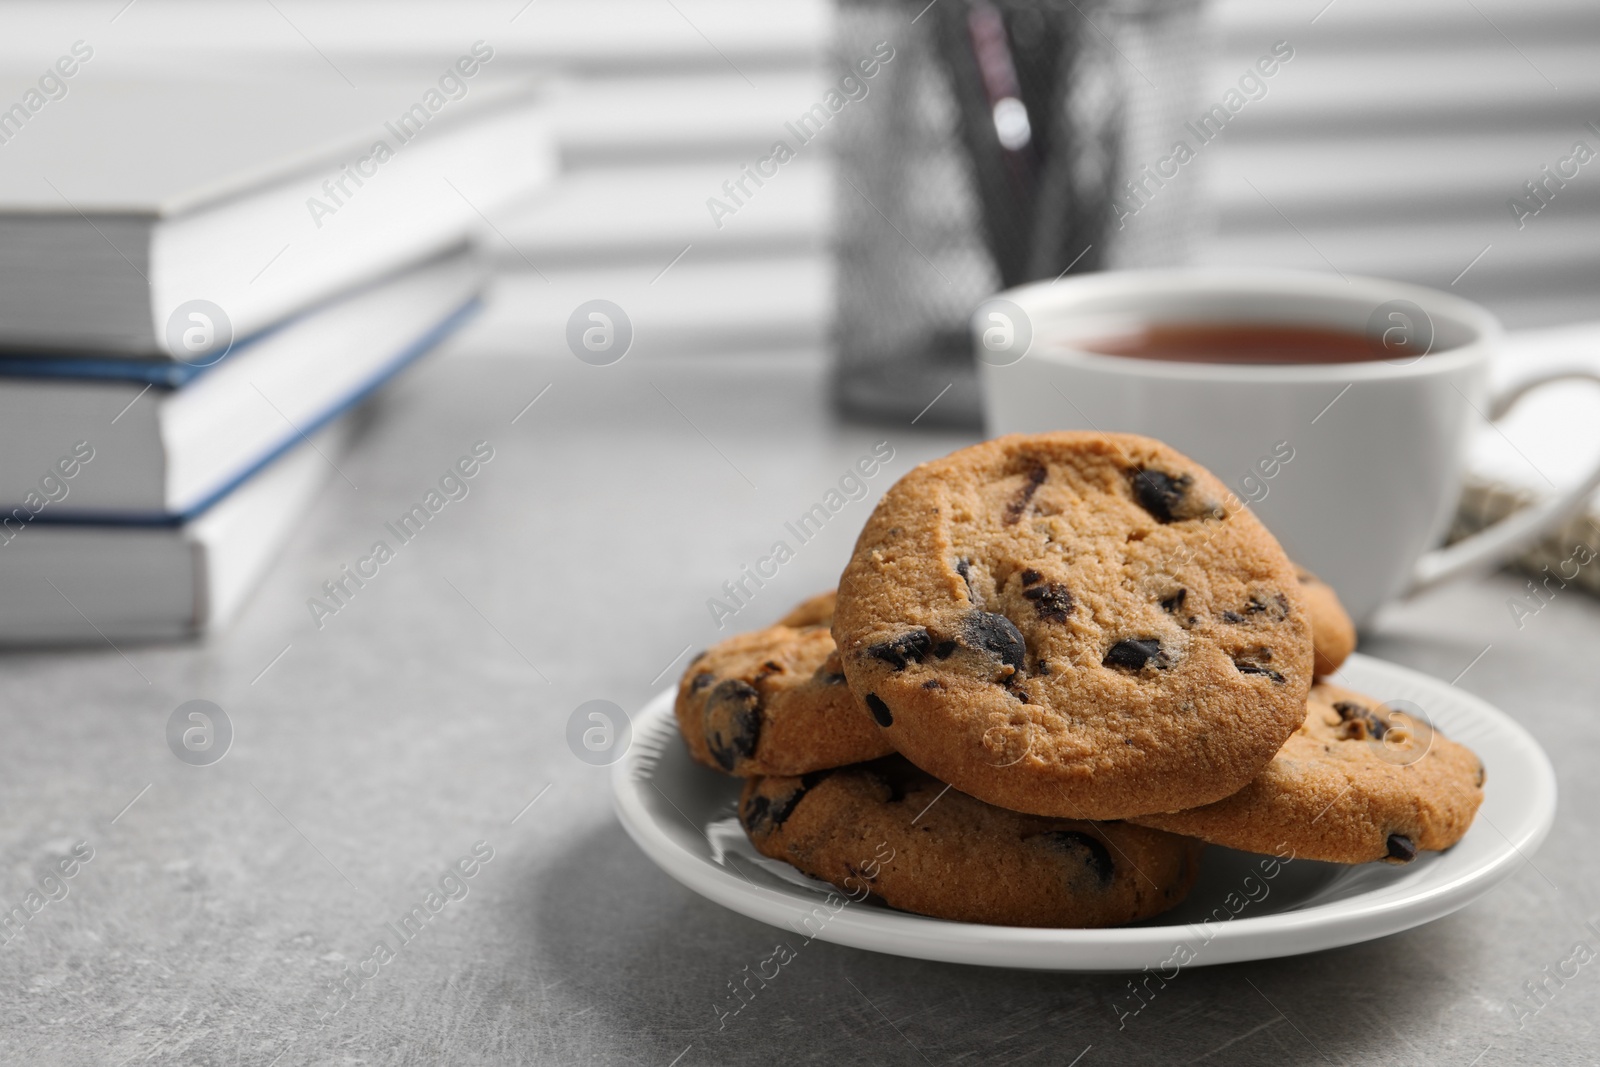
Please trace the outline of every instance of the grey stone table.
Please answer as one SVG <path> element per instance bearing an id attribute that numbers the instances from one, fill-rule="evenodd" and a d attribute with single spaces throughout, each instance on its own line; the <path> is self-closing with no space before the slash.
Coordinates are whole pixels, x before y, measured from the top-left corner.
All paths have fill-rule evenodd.
<path id="1" fill-rule="evenodd" d="M 236 626 L 202 644 L 14 653 L 2 657 L 4 741 L 0 779 L 0 906 L 44 903 L 0 949 L 0 1062 L 21 1064 L 738 1063 L 1174 1063 L 1591 1064 L 1600 1056 L 1600 963 L 1583 967 L 1531 1013 L 1525 985 L 1566 960 L 1599 910 L 1600 605 L 1566 593 L 1517 629 L 1505 604 L 1521 581 L 1497 575 L 1392 610 L 1363 641 L 1365 651 L 1452 679 L 1509 711 L 1547 746 L 1561 781 L 1560 821 L 1543 849 L 1496 890 L 1452 917 L 1386 940 L 1299 958 L 1186 971 L 1122 1031 L 1113 1010 L 1126 978 L 1010 972 L 907 960 L 814 943 L 725 1030 L 714 1012 L 733 976 L 770 953 L 776 932 L 696 897 L 651 866 L 611 814 L 606 772 L 577 760 L 564 739 L 572 710 L 597 697 L 633 709 L 676 677 L 687 650 L 717 635 L 707 604 L 879 440 L 895 450 L 871 495 L 913 464 L 964 442 L 946 432 L 838 425 L 827 412 L 825 378 L 809 363 L 612 366 L 467 358 L 426 363 L 390 391 Z M 307 605 L 480 440 L 494 449 L 469 487 L 318 628 Z M 853 501 L 743 606 L 731 625 L 762 624 L 836 576 L 871 500 Z M 230 752 L 209 767 L 180 763 L 165 739 L 172 710 L 191 698 L 215 701 L 235 729 Z M 415 906 L 423 906 L 398 951 L 373 952 Z"/>

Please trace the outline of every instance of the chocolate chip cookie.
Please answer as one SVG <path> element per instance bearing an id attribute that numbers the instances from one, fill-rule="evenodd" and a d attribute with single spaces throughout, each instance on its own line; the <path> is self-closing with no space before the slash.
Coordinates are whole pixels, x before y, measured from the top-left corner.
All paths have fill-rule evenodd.
<path id="1" fill-rule="evenodd" d="M 826 624 L 780 625 L 729 638 L 694 658 L 680 682 L 675 708 L 680 731 L 694 760 L 733 775 L 796 774 L 877 758 L 893 750 L 856 697 L 848 689 Z M 817 612 L 816 598 L 797 608 Z"/>
<path id="2" fill-rule="evenodd" d="M 811 597 L 803 601 L 782 618 L 778 623 L 792 627 L 799 627 L 811 625 L 831 625 L 836 603 L 836 590 L 830 590 Z"/>
<path id="3" fill-rule="evenodd" d="M 1306 603 L 1311 623 L 1314 652 L 1314 670 L 1317 677 L 1333 674 L 1355 648 L 1357 639 L 1355 628 L 1333 589 L 1302 568 L 1297 568 L 1297 574 Z"/>
<path id="4" fill-rule="evenodd" d="M 1132 921 L 1163 912 L 1185 898 L 1197 875 L 1201 845 L 1190 839 L 1123 823 L 1093 823 L 1037 817 L 1000 809 L 948 787 L 897 756 L 876 762 L 803 776 L 753 778 L 746 782 L 740 804 L 740 821 L 759 852 L 832 884 L 857 901 L 873 896 L 898 909 L 958 921 L 1041 927 L 1097 927 Z"/>
<path id="5" fill-rule="evenodd" d="M 1481 801 L 1485 770 L 1474 753 L 1431 728 L 1421 717 L 1386 707 L 1378 701 L 1321 681 L 1312 688 L 1304 722 L 1257 779 L 1233 796 L 1197 809 L 1137 818 L 1139 824 L 1195 836 L 1219 845 L 1265 854 L 1290 849 L 1297 857 L 1345 863 L 1374 861 L 1409 862 L 1419 851 L 1447 849 L 1465 834 Z"/>
<path id="6" fill-rule="evenodd" d="M 1311 624 L 1294 567 L 1260 521 L 1198 464 L 1157 441 L 1135 435 L 1066 432 L 998 438 L 917 467 L 888 491 L 869 519 L 841 580 L 833 627 L 845 675 L 895 748 L 924 770 L 985 801 L 1018 811 L 1063 818 L 1108 819 L 1199 806 L 1236 792 L 1256 776 L 1303 720 L 1312 673 Z"/>

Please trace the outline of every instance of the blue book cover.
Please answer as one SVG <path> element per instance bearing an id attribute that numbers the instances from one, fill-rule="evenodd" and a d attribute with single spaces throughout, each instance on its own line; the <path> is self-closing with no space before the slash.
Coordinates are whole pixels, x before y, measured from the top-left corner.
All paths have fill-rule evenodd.
<path id="1" fill-rule="evenodd" d="M 269 464 L 366 399 L 411 363 L 428 353 L 473 316 L 483 306 L 481 296 L 473 295 L 395 354 L 354 389 L 348 390 L 312 417 L 300 420 L 294 429 L 209 493 L 181 512 L 50 508 L 27 518 L 39 524 L 162 527 L 176 527 L 193 520 Z M 167 390 L 181 389 L 221 363 L 243 355 L 256 342 L 282 325 L 234 346 L 226 356 L 206 367 L 179 363 L 92 357 L 46 357 L 16 356 L 0 357 L 0 377 L 39 379 L 107 380 L 140 383 Z"/>

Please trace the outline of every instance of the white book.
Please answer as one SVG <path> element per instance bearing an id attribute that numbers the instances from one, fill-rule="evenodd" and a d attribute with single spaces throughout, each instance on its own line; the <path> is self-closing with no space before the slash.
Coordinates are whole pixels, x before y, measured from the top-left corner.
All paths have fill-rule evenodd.
<path id="1" fill-rule="evenodd" d="M 331 474 L 349 436 L 348 417 L 324 429 L 245 483 L 200 517 L 181 526 L 149 527 L 31 523 L 0 538 L 0 644 L 117 643 L 190 637 L 221 626 L 235 615 Z"/>
<path id="2" fill-rule="evenodd" d="M 234 350 L 209 368 L 91 359 L 0 359 L 0 521 L 31 526 L 63 519 L 165 524 L 197 515 L 272 460 L 367 395 L 449 333 L 475 309 L 486 275 L 473 253 L 459 249 L 304 314 Z M 77 449 L 93 450 L 92 462 L 77 464 L 70 480 L 59 465 Z M 193 375 L 177 389 L 142 381 L 140 375 Z M 50 371 L 63 377 L 18 377 Z"/>
<path id="3" fill-rule="evenodd" d="M 541 88 L 524 83 L 488 84 L 482 70 L 494 51 L 480 41 L 431 80 L 340 89 L 285 82 L 96 81 L 91 63 L 83 59 L 58 100 L 43 96 L 35 85 L 0 83 L 0 347 L 196 360 L 337 293 L 457 244 L 548 183 L 556 164 Z"/>

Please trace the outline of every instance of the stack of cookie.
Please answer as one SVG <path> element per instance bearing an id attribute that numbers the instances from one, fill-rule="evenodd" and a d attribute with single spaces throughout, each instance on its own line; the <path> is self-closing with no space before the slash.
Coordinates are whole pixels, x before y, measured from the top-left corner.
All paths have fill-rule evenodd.
<path id="1" fill-rule="evenodd" d="M 845 889 L 863 885 L 889 906 L 954 920 L 1037 926 L 1103 926 L 1143 919 L 1177 904 L 1194 884 L 1203 843 L 1343 863 L 1401 861 L 1454 844 L 1465 833 L 1483 796 L 1481 762 L 1420 719 L 1322 680 L 1352 651 L 1355 633 L 1332 591 L 1295 567 L 1260 521 L 1207 470 L 1159 442 L 1130 434 L 1061 433 L 999 438 L 916 468 L 889 490 L 870 517 L 835 593 L 812 598 L 772 628 L 731 638 L 695 658 L 681 682 L 675 712 L 690 754 L 704 765 L 745 779 L 739 818 L 758 851 Z"/>

